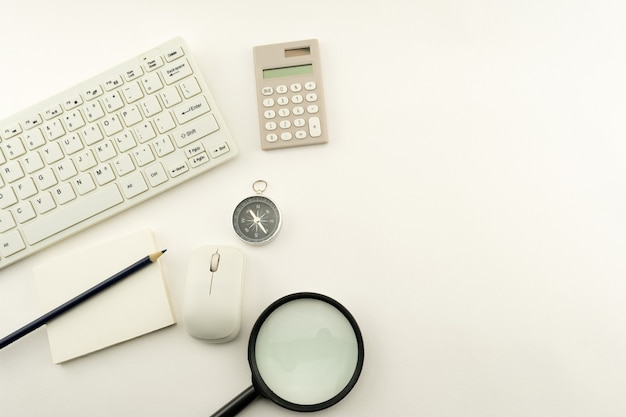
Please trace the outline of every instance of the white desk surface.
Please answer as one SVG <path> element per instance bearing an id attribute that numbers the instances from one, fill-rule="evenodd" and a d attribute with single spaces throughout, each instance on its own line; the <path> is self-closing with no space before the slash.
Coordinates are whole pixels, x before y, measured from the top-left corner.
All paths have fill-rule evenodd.
<path id="1" fill-rule="evenodd" d="M 248 334 L 258 314 L 272 301 L 293 291 L 318 291 L 341 301 L 357 317 L 366 341 L 365 367 L 356 388 L 344 401 L 318 416 L 626 416 L 626 243 L 626 7 L 622 1 L 450 1 L 428 0 L 343 2 L 334 0 L 308 2 L 278 1 L 41 1 L 23 0 L 4 9 L 0 29 L 0 119 L 178 35 L 187 40 L 242 152 L 235 161 L 0 272 L 0 334 L 7 334 L 40 314 L 32 267 L 50 258 L 148 225 L 168 252 L 162 259 L 172 299 L 179 318 L 187 264 L 192 249 L 203 243 L 234 245 L 242 249 L 247 259 L 242 330 L 236 341 L 212 346 L 189 338 L 181 324 L 60 366 L 52 365 L 44 327 L 0 351 L 0 414 L 8 416 L 208 416 L 250 384 L 246 355 Z M 309 38 L 320 40 L 330 136 L 328 145 L 269 152 L 260 151 L 252 54 L 254 45 Z M 230 226 L 231 211 L 259 177 L 269 181 L 268 193 L 284 211 L 284 229 L 269 246 L 255 248 L 239 243 Z M 285 416 L 294 414 L 266 401 L 256 401 L 241 416 Z"/>

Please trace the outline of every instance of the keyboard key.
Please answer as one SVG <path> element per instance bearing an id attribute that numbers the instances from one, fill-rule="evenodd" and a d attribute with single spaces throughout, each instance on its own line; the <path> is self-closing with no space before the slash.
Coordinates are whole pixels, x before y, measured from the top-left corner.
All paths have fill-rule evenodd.
<path id="1" fill-rule="evenodd" d="M 120 152 L 125 152 L 131 149 L 137 145 L 132 135 L 129 131 L 125 131 L 116 136 L 115 136 L 114 140 Z"/>
<path id="2" fill-rule="evenodd" d="M 144 66 L 147 70 L 148 71 L 152 71 L 157 68 L 161 67 L 163 64 L 163 60 L 160 56 L 156 56 L 145 60 L 144 65 Z"/>
<path id="3" fill-rule="evenodd" d="M 151 94 L 163 88 L 163 85 L 159 76 L 158 73 L 151 73 L 143 77 L 141 81 L 144 88 L 147 93 Z"/>
<path id="4" fill-rule="evenodd" d="M 154 119 L 157 129 L 159 133 L 163 133 L 167 132 L 177 126 L 169 112 L 165 112 Z"/>
<path id="5" fill-rule="evenodd" d="M 124 83 L 119 75 L 114 75 L 107 79 L 104 83 L 104 89 L 107 91 L 111 91 L 116 88 L 122 85 Z"/>
<path id="6" fill-rule="evenodd" d="M 59 205 L 65 204 L 75 199 L 76 195 L 74 191 L 69 183 L 64 183 L 57 187 L 52 190 L 52 193 Z"/>
<path id="7" fill-rule="evenodd" d="M 43 214 L 48 212 L 56 207 L 54 200 L 49 192 L 41 194 L 32 201 L 33 205 L 35 206 L 36 210 L 39 214 Z"/>
<path id="8" fill-rule="evenodd" d="M 181 90 L 185 98 L 190 98 L 196 95 L 202 91 L 197 81 L 194 77 L 190 78 L 185 80 L 180 83 Z"/>
<path id="9" fill-rule="evenodd" d="M 36 214 L 30 202 L 26 201 L 16 206 L 14 211 L 16 220 L 20 223 L 24 223 L 30 220 L 36 216 Z"/>
<path id="10" fill-rule="evenodd" d="M 58 142 L 52 142 L 43 147 L 41 152 L 47 164 L 52 164 L 62 159 L 64 155 Z"/>
<path id="11" fill-rule="evenodd" d="M 129 154 L 124 154 L 113 163 L 115 169 L 118 176 L 121 177 L 133 171 L 134 171 L 135 167 L 132 161 L 132 159 Z"/>
<path id="12" fill-rule="evenodd" d="M 144 171 L 149 182 L 152 187 L 155 187 L 167 181 L 168 178 L 165 172 L 161 163 L 157 163 L 147 168 L 145 171 Z"/>
<path id="13" fill-rule="evenodd" d="M 97 162 L 94 155 L 92 150 L 88 149 L 75 155 L 74 159 L 73 159 L 81 172 L 85 171 L 96 166 Z"/>
<path id="14" fill-rule="evenodd" d="M 155 160 L 154 154 L 152 152 L 149 145 L 145 144 L 136 148 L 133 152 L 133 154 L 138 165 L 142 167 Z"/>
<path id="15" fill-rule="evenodd" d="M 20 200 L 25 200 L 35 195 L 38 191 L 32 178 L 26 178 L 15 185 L 14 190 L 16 194 Z"/>
<path id="16" fill-rule="evenodd" d="M 70 110 L 78 106 L 83 103 L 83 101 L 82 97 L 78 94 L 66 100 L 65 100 L 63 104 L 63 105 L 66 110 Z"/>
<path id="17" fill-rule="evenodd" d="M 94 174 L 97 182 L 101 186 L 109 183 L 115 179 L 115 175 L 112 169 L 109 164 L 105 164 L 100 166 L 94 170 Z"/>
<path id="18" fill-rule="evenodd" d="M 95 85 L 91 86 L 86 90 L 83 93 L 87 101 L 91 100 L 102 95 L 104 92 L 103 88 L 99 85 Z"/>
<path id="19" fill-rule="evenodd" d="M 166 155 L 174 151 L 175 149 L 171 141 L 168 136 L 162 136 L 153 142 L 152 142 L 158 156 L 161 157 Z"/>
<path id="20" fill-rule="evenodd" d="M 224 143 L 217 146 L 216 146 L 210 150 L 210 154 L 212 158 L 216 158 L 225 154 L 229 152 L 231 150 L 230 149 L 227 143 Z"/>
<path id="21" fill-rule="evenodd" d="M 62 136 L 65 132 L 65 131 L 59 119 L 53 120 L 44 124 L 43 127 L 43 131 L 48 140 L 54 140 Z"/>
<path id="22" fill-rule="evenodd" d="M 24 126 L 25 130 L 28 130 L 38 126 L 43 123 L 43 121 L 42 117 L 38 114 L 34 114 L 28 118 L 23 121 L 22 124 Z"/>
<path id="23" fill-rule="evenodd" d="M 17 198 L 15 194 L 15 193 L 11 187 L 0 188 L 0 207 L 1 209 L 5 209 L 17 203 Z"/>
<path id="24" fill-rule="evenodd" d="M 179 124 L 184 124 L 191 120 L 204 114 L 210 111 L 209 105 L 204 97 L 199 97 L 199 98 L 187 101 L 174 109 L 174 114 Z"/>
<path id="25" fill-rule="evenodd" d="M 111 141 L 107 139 L 107 141 L 102 142 L 95 147 L 95 152 L 100 162 L 105 162 L 111 159 L 117 155 L 116 149 Z"/>
<path id="26" fill-rule="evenodd" d="M 181 148 L 191 143 L 219 130 L 219 126 L 216 121 L 213 115 L 209 115 L 208 117 L 204 117 L 193 121 L 178 130 L 174 131 L 173 136 L 177 145 Z"/>
<path id="27" fill-rule="evenodd" d="M 184 53 L 181 47 L 176 47 L 171 49 L 165 53 L 165 58 L 167 62 L 171 62 L 175 60 L 184 55 Z"/>
<path id="28" fill-rule="evenodd" d="M 143 75 L 143 71 L 141 67 L 137 65 L 136 65 L 127 70 L 124 75 L 126 81 L 131 81 Z"/>
<path id="29" fill-rule="evenodd" d="M 60 181 L 65 181 L 70 178 L 76 175 L 77 173 L 76 167 L 71 159 L 65 159 L 59 163 L 54 166 L 54 171 L 56 175 Z"/>
<path id="30" fill-rule="evenodd" d="M 147 141 L 156 137 L 156 133 L 150 122 L 146 122 L 139 125 L 134 128 L 135 135 L 139 141 L 139 142 L 143 143 Z"/>
<path id="31" fill-rule="evenodd" d="M 68 228 L 110 208 L 123 202 L 123 198 L 121 195 L 117 186 L 113 185 L 102 189 L 98 192 L 89 194 L 67 206 L 61 207 L 50 213 L 44 218 L 38 219 L 26 225 L 23 230 L 26 240 L 31 245 L 35 244 Z"/>
<path id="32" fill-rule="evenodd" d="M 142 110 L 146 117 L 151 117 L 155 116 L 163 110 L 156 97 L 157 96 L 150 96 L 143 100 L 140 105 Z M 170 113 L 164 113 L 169 114 Z"/>
<path id="33" fill-rule="evenodd" d="M 108 94 L 103 97 L 103 103 L 106 110 L 110 113 L 120 109 L 124 106 L 123 101 L 119 93 L 113 92 Z"/>
<path id="34" fill-rule="evenodd" d="M 0 131 L 0 137 L 3 139 L 8 139 L 15 136 L 20 133 L 22 132 L 21 126 L 17 123 L 7 127 L 6 127 Z"/>
<path id="35" fill-rule="evenodd" d="M 46 168 L 46 169 L 39 171 L 35 177 L 35 179 L 37 186 L 40 190 L 46 190 L 58 183 L 53 171 L 51 168 Z"/>
<path id="36" fill-rule="evenodd" d="M 50 107 L 44 110 L 43 115 L 46 120 L 50 120 L 59 115 L 63 112 L 63 111 L 60 104 L 58 104 Z"/>
<path id="37" fill-rule="evenodd" d="M 26 248 L 26 246 L 21 236 L 17 230 L 15 230 L 10 232 L 0 235 L 0 256 L 4 258 L 8 257 Z"/>
<path id="38" fill-rule="evenodd" d="M 192 74 L 193 73 L 187 59 L 180 60 L 175 61 L 165 66 L 161 69 L 161 73 L 167 85 L 170 85 Z"/>
<path id="39" fill-rule="evenodd" d="M 64 137 L 61 143 L 66 154 L 71 155 L 83 149 L 84 147 L 83 143 L 78 134 L 73 134 Z"/>
<path id="40" fill-rule="evenodd" d="M 0 212 L 0 233 L 3 233 L 11 229 L 16 226 L 15 220 L 14 219 L 10 211 L 6 210 L 8 211 L 4 211 Z"/>
<path id="41" fill-rule="evenodd" d="M 100 102 L 96 100 L 89 103 L 83 107 L 84 114 L 88 122 L 92 122 L 104 116 L 104 111 Z"/>
<path id="42" fill-rule="evenodd" d="M 87 145 L 92 145 L 98 142 L 104 138 L 102 132 L 97 124 L 92 125 L 88 126 L 84 129 L 81 130 L 82 137 Z"/>
<path id="43" fill-rule="evenodd" d="M 2 172 L 4 178 L 6 182 L 11 183 L 15 181 L 24 177 L 24 172 L 19 162 L 17 161 L 10 161 L 4 165 Z"/>
<path id="44" fill-rule="evenodd" d="M 142 116 L 138 108 L 134 105 L 127 107 L 127 109 L 121 112 L 122 117 L 126 126 L 130 127 L 138 123 L 143 120 Z"/>
<path id="45" fill-rule="evenodd" d="M 63 117 L 67 131 L 71 132 L 83 127 L 85 123 L 79 111 L 71 111 L 66 113 Z"/>
<path id="46" fill-rule="evenodd" d="M 90 174 L 85 174 L 73 180 L 73 184 L 79 194 L 83 195 L 95 189 L 96 186 Z"/>
<path id="47" fill-rule="evenodd" d="M 137 82 L 127 83 L 122 89 L 122 92 L 127 103 L 132 103 L 142 98 L 143 98 L 143 93 Z"/>
<path id="48" fill-rule="evenodd" d="M 39 147 L 44 145 L 46 141 L 40 129 L 36 128 L 25 133 L 23 137 L 26 145 L 29 150 L 33 150 Z"/>
<path id="49" fill-rule="evenodd" d="M 148 187 L 141 173 L 138 172 L 125 177 L 120 181 L 122 190 L 126 198 L 132 198 L 148 190 Z"/>
<path id="50" fill-rule="evenodd" d="M 173 86 L 165 89 L 158 93 L 163 102 L 166 107 L 169 108 L 182 102 L 182 99 L 176 88 Z"/>
<path id="51" fill-rule="evenodd" d="M 123 130 L 123 126 L 117 115 L 113 114 L 113 115 L 108 116 L 102 121 L 102 125 L 104 129 L 106 136 L 111 136 Z"/>

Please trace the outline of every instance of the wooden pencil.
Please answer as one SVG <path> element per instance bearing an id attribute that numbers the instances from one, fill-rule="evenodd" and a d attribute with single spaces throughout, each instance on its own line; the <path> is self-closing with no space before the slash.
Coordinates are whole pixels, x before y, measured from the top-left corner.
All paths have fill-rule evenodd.
<path id="1" fill-rule="evenodd" d="M 0 340 L 0 349 L 1 349 L 45 324 L 69 310 L 101 292 L 135 272 L 156 261 L 167 250 L 163 250 L 148 255 L 103 281 L 80 294 L 40 317 L 5 337 Z"/>

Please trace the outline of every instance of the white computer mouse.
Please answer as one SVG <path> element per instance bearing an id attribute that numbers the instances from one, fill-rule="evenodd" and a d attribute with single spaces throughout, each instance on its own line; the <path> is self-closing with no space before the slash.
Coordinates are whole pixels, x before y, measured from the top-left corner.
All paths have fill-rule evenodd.
<path id="1" fill-rule="evenodd" d="M 188 269 L 183 310 L 183 322 L 188 333 L 193 337 L 216 343 L 220 343 L 229 341 L 236 337 L 239 331 L 241 320 L 242 291 L 244 275 L 244 254 L 236 248 L 225 246 L 204 246 L 196 249 L 192 254 Z"/>

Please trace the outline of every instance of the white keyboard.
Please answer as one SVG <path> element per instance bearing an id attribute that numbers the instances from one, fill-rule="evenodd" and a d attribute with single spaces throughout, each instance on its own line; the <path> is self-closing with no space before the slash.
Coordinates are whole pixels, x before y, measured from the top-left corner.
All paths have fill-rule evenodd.
<path id="1" fill-rule="evenodd" d="M 238 151 L 212 96 L 187 46 L 182 39 L 176 38 L 148 52 L 121 64 L 0 122 L 0 269 L 69 236 L 232 159 Z"/>

